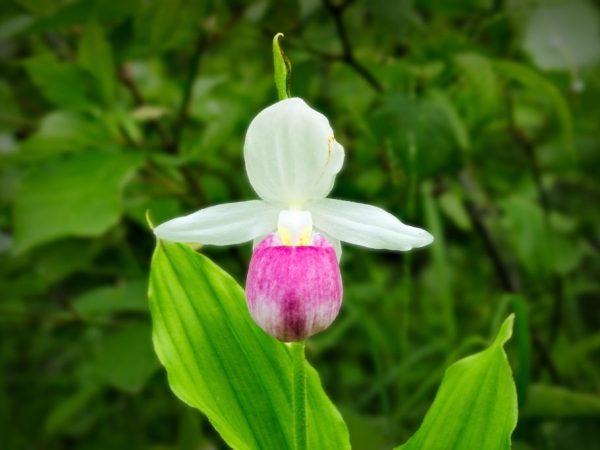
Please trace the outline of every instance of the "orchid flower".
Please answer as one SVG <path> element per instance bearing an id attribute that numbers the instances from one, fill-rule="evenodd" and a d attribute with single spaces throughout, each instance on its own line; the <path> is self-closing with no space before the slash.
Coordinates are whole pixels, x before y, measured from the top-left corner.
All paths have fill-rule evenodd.
<path id="1" fill-rule="evenodd" d="M 189 215 L 171 220 L 156 227 L 154 231 L 159 238 L 169 241 L 218 245 L 232 245 L 254 240 L 255 245 L 246 282 L 246 293 L 249 310 L 255 322 L 268 333 L 283 341 L 299 341 L 328 327 L 339 313 L 342 296 L 342 283 L 338 263 L 341 253 L 340 241 L 371 248 L 405 251 L 430 244 L 434 238 L 424 230 L 406 225 L 390 214 L 375 206 L 327 198 L 344 161 L 344 149 L 335 139 L 332 129 L 326 117 L 308 106 L 301 98 L 288 98 L 266 108 L 253 119 L 247 131 L 244 148 L 245 167 L 250 183 L 261 199 L 212 206 Z"/>

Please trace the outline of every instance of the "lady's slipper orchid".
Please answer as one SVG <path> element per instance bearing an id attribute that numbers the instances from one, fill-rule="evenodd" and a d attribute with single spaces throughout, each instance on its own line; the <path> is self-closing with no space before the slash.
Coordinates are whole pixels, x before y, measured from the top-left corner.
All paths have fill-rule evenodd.
<path id="1" fill-rule="evenodd" d="M 429 244 L 434 239 L 427 231 L 404 224 L 390 214 L 375 206 L 325 198 L 332 189 L 335 177 L 343 165 L 344 149 L 334 138 L 332 129 L 326 117 L 311 108 L 300 98 L 289 98 L 266 108 L 255 117 L 247 131 L 244 149 L 244 157 L 249 181 L 261 199 L 213 206 L 162 224 L 154 230 L 159 238 L 172 241 L 218 245 L 229 245 L 254 240 L 257 245 L 254 249 L 246 284 L 247 302 L 252 317 L 267 332 L 283 341 L 301 340 L 328 327 L 337 315 L 341 304 L 342 286 L 337 260 L 341 253 L 340 241 L 372 248 L 404 251 Z"/>

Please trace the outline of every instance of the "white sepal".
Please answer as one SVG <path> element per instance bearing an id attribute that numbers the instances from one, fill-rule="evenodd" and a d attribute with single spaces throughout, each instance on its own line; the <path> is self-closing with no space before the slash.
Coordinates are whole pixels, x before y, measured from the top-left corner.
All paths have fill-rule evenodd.
<path id="1" fill-rule="evenodd" d="M 160 225 L 154 229 L 155 235 L 161 239 L 176 242 L 198 243 L 214 245 L 228 245 L 237 244 L 252 240 L 259 236 L 265 235 L 273 231 L 276 226 L 279 209 L 260 200 L 252 200 L 241 202 L 223 204 L 206 208 L 191 214 L 171 220 Z"/>
<path id="2" fill-rule="evenodd" d="M 313 222 L 316 228 L 344 242 L 376 249 L 384 249 L 405 251 L 430 244 L 433 240 L 433 236 L 425 230 L 403 224 L 396 218 L 382 209 L 371 205 L 332 199 L 325 199 L 308 206 L 313 216 Z"/>
<path id="3" fill-rule="evenodd" d="M 332 189 L 335 177 L 342 167 L 344 156 L 343 147 L 335 141 L 332 129 L 326 117 L 308 106 L 304 101 L 298 98 L 290 98 L 279 102 L 261 111 L 250 124 L 246 136 L 244 147 L 244 157 L 249 181 L 259 196 L 266 201 L 300 206 L 307 201 L 325 198 Z"/>

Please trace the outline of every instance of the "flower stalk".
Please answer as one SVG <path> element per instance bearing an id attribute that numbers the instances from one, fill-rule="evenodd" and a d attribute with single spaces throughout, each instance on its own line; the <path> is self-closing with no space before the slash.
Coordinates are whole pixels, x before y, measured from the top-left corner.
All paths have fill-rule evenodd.
<path id="1" fill-rule="evenodd" d="M 292 397 L 294 450 L 307 450 L 306 390 L 305 353 L 305 340 L 290 343 L 292 359 Z M 291 96 L 290 89 L 290 79 L 291 65 L 288 59 L 280 45 L 280 40 L 283 36 L 283 33 L 278 33 L 273 40 L 274 72 L 279 101 L 284 100 Z"/>
<path id="2" fill-rule="evenodd" d="M 293 377 L 292 384 L 293 406 L 293 418 L 294 446 L 295 450 L 307 450 L 307 444 L 306 392 L 305 352 L 305 341 L 298 341 L 290 344 L 292 357 L 292 363 Z"/>

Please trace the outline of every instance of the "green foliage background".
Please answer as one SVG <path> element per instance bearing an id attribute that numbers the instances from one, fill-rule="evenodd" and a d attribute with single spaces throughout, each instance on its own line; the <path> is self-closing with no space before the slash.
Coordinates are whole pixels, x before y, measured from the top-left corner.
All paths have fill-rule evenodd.
<path id="1" fill-rule="evenodd" d="M 243 1 L 129 0 L 11 0 L 0 3 L 0 449 L 192 449 L 225 448 L 207 422 L 173 396 L 151 347 L 146 291 L 149 262 L 154 241 L 143 216 L 148 209 L 156 223 L 207 205 L 255 197 L 244 175 L 242 150 L 244 132 L 253 115 L 277 99 L 272 76 L 271 39 L 276 32 L 285 32 L 284 46 L 293 65 L 292 92 L 328 116 L 348 155 L 332 196 L 380 205 L 410 223 L 429 229 L 437 239 L 431 247 L 408 254 L 373 252 L 345 245 L 341 263 L 345 284 L 344 307 L 333 327 L 309 341 L 307 351 L 328 392 L 348 422 L 354 449 L 384 449 L 405 441 L 418 428 L 449 363 L 484 348 L 510 310 L 516 312 L 515 334 L 507 349 L 519 391 L 520 419 L 512 442 L 515 449 L 600 449 L 600 235 L 599 231 L 600 115 L 600 40 L 598 7 L 586 1 L 467 0 Z M 248 245 L 230 248 L 208 247 L 202 250 L 243 284 L 251 249 Z"/>

